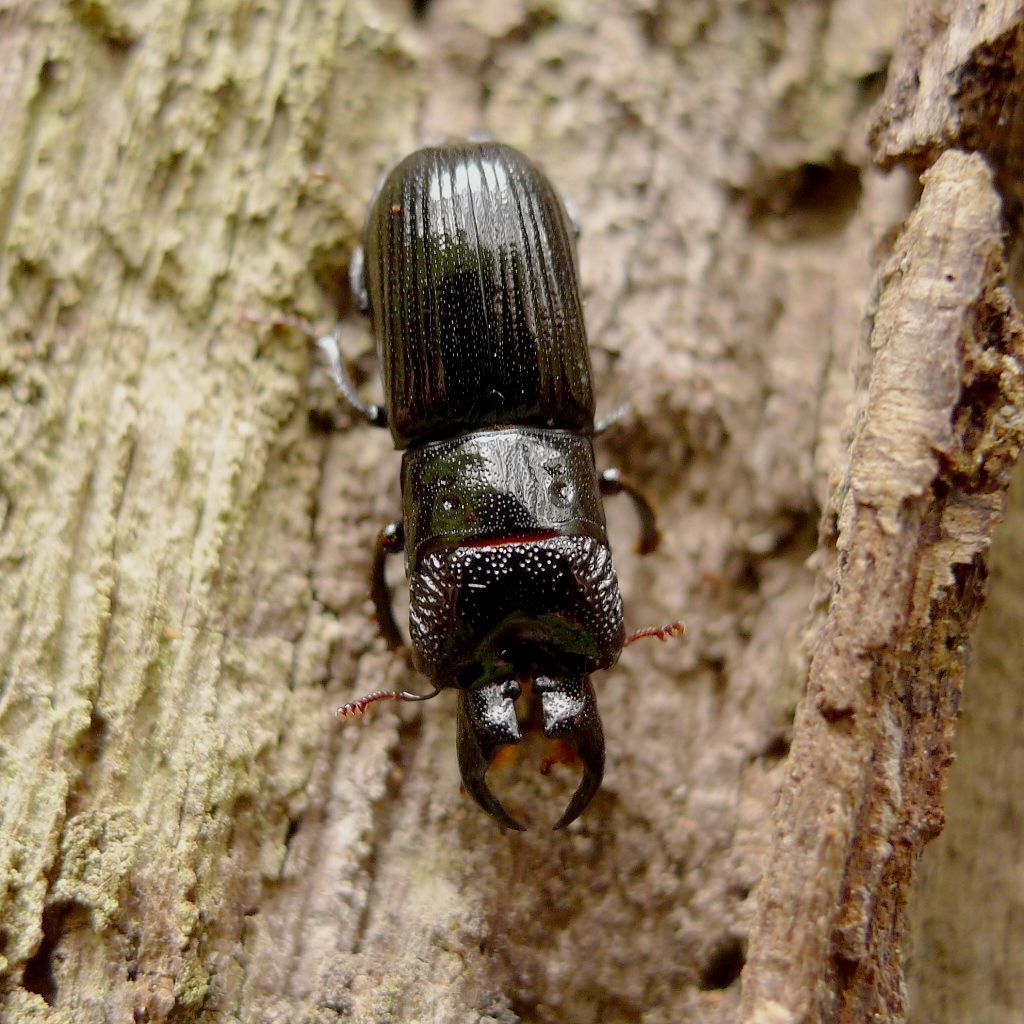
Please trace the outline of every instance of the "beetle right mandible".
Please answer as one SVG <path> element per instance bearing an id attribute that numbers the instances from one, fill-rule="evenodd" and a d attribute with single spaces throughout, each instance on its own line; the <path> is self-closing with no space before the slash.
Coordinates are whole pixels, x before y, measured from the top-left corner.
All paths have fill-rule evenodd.
<path id="1" fill-rule="evenodd" d="M 414 152 L 391 170 L 378 188 L 366 220 L 364 251 L 353 260 L 352 284 L 361 306 L 371 314 L 384 381 L 385 408 L 365 404 L 354 389 L 333 336 L 321 340 L 340 394 L 371 424 L 389 427 L 402 461 L 403 521 L 390 524 L 378 535 L 371 589 L 381 630 L 391 648 L 401 645 L 383 569 L 387 554 L 403 552 L 410 589 L 410 631 L 414 666 L 434 684 L 431 694 L 373 693 L 340 709 L 342 714 L 358 712 L 377 699 L 426 699 L 449 687 L 458 691 L 457 753 L 465 789 L 506 827 L 522 829 L 486 786 L 485 775 L 498 750 L 523 738 L 514 702 L 529 687 L 540 700 L 544 735 L 564 744 L 583 762 L 583 779 L 555 828 L 564 827 L 583 811 L 600 785 L 604 767 L 603 731 L 589 674 L 614 665 L 627 639 L 601 496 L 625 492 L 634 500 L 641 521 L 640 551 L 651 552 L 659 542 L 653 514 L 644 497 L 614 471 L 597 474 L 591 438 L 597 432 L 590 362 L 578 284 L 573 228 L 562 201 L 546 177 L 521 153 L 497 142 L 458 142 Z M 670 635 L 682 629 L 675 625 L 634 635 Z"/>

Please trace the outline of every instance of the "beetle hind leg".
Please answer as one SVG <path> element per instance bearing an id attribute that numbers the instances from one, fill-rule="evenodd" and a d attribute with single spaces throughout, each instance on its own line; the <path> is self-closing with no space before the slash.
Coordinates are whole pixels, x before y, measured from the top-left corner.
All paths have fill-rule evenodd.
<path id="1" fill-rule="evenodd" d="M 369 312 L 370 304 L 365 278 L 365 254 L 362 246 L 358 246 L 353 251 L 349 267 L 349 279 L 350 289 L 359 311 L 365 314 Z"/>
<path id="2" fill-rule="evenodd" d="M 330 375 L 339 393 L 345 401 L 360 417 L 373 426 L 386 428 L 388 424 L 386 411 L 379 405 L 364 402 L 360 397 L 344 363 L 339 344 L 339 330 L 337 326 L 331 333 L 317 338 L 316 344 L 326 358 Z"/>

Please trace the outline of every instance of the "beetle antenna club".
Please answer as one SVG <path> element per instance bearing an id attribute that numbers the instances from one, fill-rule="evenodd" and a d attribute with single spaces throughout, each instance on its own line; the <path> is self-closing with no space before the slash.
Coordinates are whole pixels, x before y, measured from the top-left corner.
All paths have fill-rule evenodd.
<path id="1" fill-rule="evenodd" d="M 432 699 L 440 693 L 440 689 L 435 688 L 430 694 L 418 694 L 407 691 L 375 691 L 337 708 L 336 715 L 340 718 L 346 718 L 350 716 L 361 715 L 369 705 L 379 701 L 390 700 L 409 702 L 418 702 Z"/>
<path id="2" fill-rule="evenodd" d="M 649 627 L 635 631 L 628 636 L 623 646 L 627 647 L 639 640 L 647 638 L 656 638 L 663 642 L 670 638 L 682 635 L 685 631 L 685 625 L 680 621 L 675 621 L 661 627 Z"/>
<path id="3" fill-rule="evenodd" d="M 682 630 L 680 624 L 627 636 L 601 499 L 625 493 L 639 516 L 641 553 L 655 550 L 660 538 L 651 506 L 640 490 L 614 470 L 598 474 L 594 454 L 595 398 L 577 272 L 574 224 L 547 177 L 519 151 L 490 140 L 448 143 L 415 151 L 386 173 L 369 207 L 362 245 L 350 265 L 353 294 L 370 315 L 383 377 L 384 406 L 371 406 L 358 397 L 334 333 L 318 341 L 341 396 L 367 423 L 388 428 L 401 455 L 402 519 L 379 532 L 373 557 L 371 595 L 383 636 L 392 650 L 404 642 L 394 620 L 385 568 L 388 556 L 403 554 L 409 589 L 409 631 L 413 664 L 434 686 L 433 694 L 376 691 L 339 709 L 341 717 L 358 714 L 376 700 L 428 700 L 444 688 L 458 691 L 457 756 L 465 791 L 506 828 L 523 829 L 488 788 L 486 772 L 523 738 L 515 704 L 529 678 L 541 729 L 560 754 L 545 767 L 567 758 L 581 762 L 582 780 L 554 828 L 566 826 L 583 812 L 601 785 L 606 757 L 603 734 L 591 674 L 612 667 L 626 643 L 647 635 L 665 638 Z"/>

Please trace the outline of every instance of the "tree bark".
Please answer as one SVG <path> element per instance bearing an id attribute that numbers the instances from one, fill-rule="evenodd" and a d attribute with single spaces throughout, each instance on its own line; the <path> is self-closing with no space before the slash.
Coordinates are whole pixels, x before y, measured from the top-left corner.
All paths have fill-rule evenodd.
<path id="1" fill-rule="evenodd" d="M 1022 4 L 912 2 L 905 25 L 889 0 L 701 4 L 330 0 L 312 4 L 38 1 L 0 9 L 0 877 L 0 1018 L 14 1022 L 665 1022 L 903 1020 L 907 901 L 920 849 L 938 830 L 964 666 L 987 575 L 987 546 L 1022 438 L 1024 335 L 1011 292 L 1019 280 Z M 367 395 L 379 394 L 371 337 L 346 293 L 346 268 L 379 170 L 427 138 L 484 129 L 530 153 L 580 208 L 586 311 L 602 408 L 629 397 L 635 414 L 598 443 L 598 458 L 641 478 L 662 516 L 664 549 L 652 560 L 633 556 L 630 510 L 608 507 L 630 628 L 685 618 L 685 639 L 633 648 L 597 682 L 610 755 L 604 787 L 589 811 L 563 835 L 547 828 L 573 788 L 569 771 L 541 780 L 527 760 L 497 785 L 533 828 L 509 836 L 459 793 L 451 701 L 375 711 L 359 726 L 336 724 L 333 708 L 369 690 L 420 685 L 377 637 L 365 585 L 375 531 L 398 511 L 397 460 L 386 438 L 345 418 L 304 334 L 272 323 L 282 313 L 327 324 L 341 311 L 345 350 Z"/>

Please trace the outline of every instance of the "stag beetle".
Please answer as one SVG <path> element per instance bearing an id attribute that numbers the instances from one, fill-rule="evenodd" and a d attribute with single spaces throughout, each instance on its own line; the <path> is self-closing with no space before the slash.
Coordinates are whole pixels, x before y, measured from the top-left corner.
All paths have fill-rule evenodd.
<path id="1" fill-rule="evenodd" d="M 574 227 L 561 199 L 543 173 L 517 150 L 495 142 L 462 141 L 416 151 L 394 166 L 379 185 L 366 218 L 363 249 L 352 259 L 352 287 L 360 308 L 370 313 L 383 377 L 385 408 L 362 402 L 346 370 L 335 334 L 319 340 L 340 395 L 371 425 L 390 428 L 396 448 L 403 451 L 401 477 L 403 520 L 384 527 L 376 543 L 370 588 L 382 634 L 393 650 L 401 645 L 384 571 L 387 555 L 403 552 L 410 593 L 410 629 L 413 663 L 433 684 L 432 693 L 374 692 L 339 709 L 341 716 L 360 712 L 377 699 L 426 700 L 451 687 L 458 691 L 457 755 L 465 790 L 503 826 L 522 829 L 489 789 L 484 777 L 498 750 L 523 738 L 514 703 L 528 685 L 539 702 L 543 732 L 582 760 L 583 778 L 555 829 L 571 823 L 587 806 L 603 779 L 604 741 L 590 673 L 613 666 L 627 640 L 620 592 L 610 553 L 601 495 L 625 493 L 633 499 L 641 523 L 640 551 L 653 551 L 659 541 L 653 513 L 644 496 L 615 471 L 597 474 L 591 438 L 597 432 L 589 353 L 577 280 Z M 671 635 L 682 629 L 677 623 L 632 636 Z"/>

